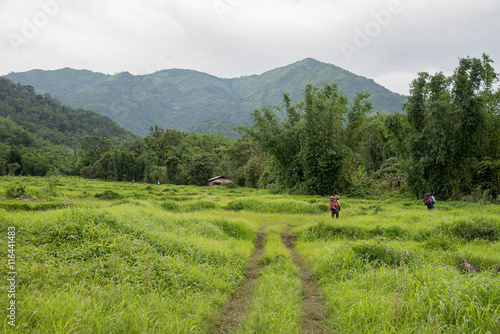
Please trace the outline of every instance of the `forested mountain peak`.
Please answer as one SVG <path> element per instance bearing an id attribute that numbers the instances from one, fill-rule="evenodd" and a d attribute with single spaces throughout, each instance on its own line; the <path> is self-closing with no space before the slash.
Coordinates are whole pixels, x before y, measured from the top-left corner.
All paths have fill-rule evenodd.
<path id="1" fill-rule="evenodd" d="M 233 126 L 239 124 L 247 125 L 251 123 L 250 114 L 253 110 L 282 104 L 283 93 L 288 93 L 294 102 L 303 99 L 304 87 L 308 84 L 318 86 L 335 81 L 352 101 L 358 91 L 369 91 L 374 106 L 373 111 L 384 114 L 400 112 L 406 97 L 390 91 L 371 80 L 354 74 L 334 65 L 321 62 L 312 58 L 307 58 L 292 64 L 267 71 L 262 74 L 226 79 L 189 69 L 168 69 L 145 75 L 133 75 L 127 72 L 111 75 L 82 70 L 64 69 L 53 71 L 34 70 L 22 73 L 12 73 L 6 76 L 10 80 L 26 85 L 32 85 L 39 92 L 49 92 L 59 100 L 75 108 L 81 107 L 95 111 L 110 118 L 122 126 L 139 135 L 146 136 L 151 126 L 157 124 L 165 128 L 173 128 L 181 130 L 194 130 L 202 133 L 216 131 L 229 135 Z"/>

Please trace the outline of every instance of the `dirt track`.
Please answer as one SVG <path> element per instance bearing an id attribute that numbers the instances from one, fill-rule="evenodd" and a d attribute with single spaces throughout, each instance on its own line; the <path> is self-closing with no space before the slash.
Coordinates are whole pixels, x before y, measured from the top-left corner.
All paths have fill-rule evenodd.
<path id="1" fill-rule="evenodd" d="M 282 235 L 281 238 L 283 242 L 290 252 L 294 263 L 299 270 L 299 274 L 302 282 L 304 294 L 303 303 L 303 313 L 302 324 L 303 332 L 308 334 L 323 333 L 331 333 L 324 324 L 326 317 L 326 313 L 322 296 L 319 292 L 318 288 L 313 280 L 311 272 L 306 268 L 302 260 L 295 250 L 293 243 L 298 239 L 294 236 L 290 235 Z"/>
<path id="2" fill-rule="evenodd" d="M 259 276 L 259 270 L 258 260 L 262 257 L 264 250 L 264 242 L 265 234 L 259 233 L 257 237 L 256 245 L 246 272 L 247 279 L 238 289 L 223 309 L 217 322 L 211 329 L 210 333 L 214 334 L 229 333 L 241 325 L 248 310 L 253 295 L 252 294 L 254 286 Z"/>
<path id="3" fill-rule="evenodd" d="M 247 279 L 238 289 L 222 310 L 218 320 L 211 329 L 210 334 L 227 334 L 235 331 L 243 322 L 248 311 L 253 295 L 252 293 L 256 282 L 259 277 L 260 268 L 258 263 L 264 252 L 264 242 L 265 234 L 259 233 L 257 237 L 256 245 L 246 272 Z M 281 240 L 290 252 L 293 261 L 299 270 L 299 275 L 302 282 L 304 296 L 302 308 L 303 312 L 302 323 L 303 332 L 309 334 L 319 334 L 332 333 L 325 325 L 325 321 L 326 315 L 323 300 L 309 270 L 305 266 L 302 260 L 295 250 L 293 243 L 298 239 L 294 236 L 290 235 L 282 235 Z"/>

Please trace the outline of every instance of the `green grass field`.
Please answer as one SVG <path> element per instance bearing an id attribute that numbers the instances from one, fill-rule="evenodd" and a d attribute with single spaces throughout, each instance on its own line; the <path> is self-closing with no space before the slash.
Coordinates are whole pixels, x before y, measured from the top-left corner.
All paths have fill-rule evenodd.
<path id="1" fill-rule="evenodd" d="M 339 220 L 330 219 L 328 197 L 275 195 L 261 189 L 181 186 L 105 182 L 66 177 L 56 178 L 20 178 L 2 177 L 0 181 L 0 256 L 3 268 L 0 295 L 2 310 L 1 333 L 210 333 L 226 304 L 247 279 L 247 269 L 254 251 L 257 233 L 265 233 L 264 253 L 258 262 L 259 275 L 239 327 L 230 329 L 232 333 L 306 333 L 303 322 L 304 285 L 288 250 L 281 241 L 280 235 L 293 234 L 298 238 L 294 246 L 322 295 L 325 312 L 322 322 L 324 332 L 341 333 L 500 333 L 500 206 L 461 202 L 437 202 L 435 211 L 428 211 L 421 200 L 399 198 L 367 199 L 341 198 L 342 206 Z M 15 272 L 15 287 L 10 285 L 8 272 Z M 19 193 L 26 193 L 25 199 L 13 198 Z M 13 301 L 15 311 L 7 309 Z"/>

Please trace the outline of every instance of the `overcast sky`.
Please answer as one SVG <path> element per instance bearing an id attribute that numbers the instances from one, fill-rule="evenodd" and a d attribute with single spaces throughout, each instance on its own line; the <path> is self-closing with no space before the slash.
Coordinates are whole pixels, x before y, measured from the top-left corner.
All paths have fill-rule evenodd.
<path id="1" fill-rule="evenodd" d="M 496 72 L 500 70 L 500 0 L 494 0 L 225 0 L 0 0 L 0 75 L 34 69 L 56 69 L 68 67 L 112 74 L 125 71 L 135 74 L 145 74 L 164 69 L 177 68 L 191 69 L 222 77 L 236 77 L 260 73 L 310 57 L 320 61 L 337 65 L 356 74 L 370 78 L 396 92 L 408 95 L 409 83 L 422 71 L 452 73 L 460 57 L 479 57 L 486 52 L 495 62 Z"/>

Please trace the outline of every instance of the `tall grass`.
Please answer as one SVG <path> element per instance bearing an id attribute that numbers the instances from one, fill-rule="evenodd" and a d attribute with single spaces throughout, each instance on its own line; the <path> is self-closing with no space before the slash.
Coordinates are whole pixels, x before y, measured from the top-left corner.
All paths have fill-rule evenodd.
<path id="1" fill-rule="evenodd" d="M 333 330 L 344 333 L 461 333 L 486 332 L 496 333 L 500 328 L 500 281 L 497 274 L 491 271 L 486 271 L 477 275 L 467 274 L 451 266 L 439 265 L 439 261 L 433 261 L 430 253 L 419 258 L 402 256 L 402 251 L 393 245 L 379 245 L 379 247 L 367 247 L 364 242 L 351 243 L 343 241 L 318 243 L 299 242 L 297 248 L 311 267 L 326 296 L 328 309 L 331 316 L 330 323 L 334 324 Z"/>
<path id="2" fill-rule="evenodd" d="M 260 262 L 261 276 L 256 285 L 251 310 L 239 333 L 300 333 L 301 288 L 297 270 L 278 235 L 287 229 L 300 237 L 295 247 L 311 271 L 325 298 L 332 332 L 344 333 L 500 333 L 500 234 L 500 206 L 460 202 L 437 202 L 435 211 L 428 211 L 421 202 L 411 199 L 365 199 L 343 198 L 339 220 L 332 220 L 327 209 L 328 198 L 271 194 L 265 190 L 118 183 L 68 178 L 51 179 L 0 177 L 0 245 L 6 245 L 8 227 L 16 226 L 16 247 L 19 278 L 16 294 L 18 305 L 15 333 L 205 333 L 224 304 L 245 278 L 245 270 L 254 247 L 256 230 L 266 230 L 267 236 L 265 253 Z M 40 201 L 27 201 L 7 197 L 4 190 L 14 182 L 21 182 Z M 0 305 L 7 305 L 6 280 L 1 278 Z M 0 324 L 3 332 L 12 331 L 4 319 Z M 7 259 L 7 247 L 0 247 L 0 258 Z"/>
<path id="3" fill-rule="evenodd" d="M 223 303 L 244 278 L 244 269 L 253 247 L 255 233 L 249 225 L 242 221 L 237 222 L 221 219 L 202 220 L 185 217 L 174 217 L 147 202 L 142 206 L 127 204 L 112 206 L 107 209 L 73 208 L 44 212 L 35 216 L 29 213 L 19 213 L 9 218 L 2 211 L 1 230 L 5 231 L 8 226 L 15 226 L 19 232 L 17 252 L 23 256 L 18 262 L 20 277 L 17 298 L 19 305 L 16 333 L 57 333 L 80 332 L 109 333 L 203 333 Z M 2 293 L 0 301 L 4 306 L 6 295 Z"/>
<path id="4" fill-rule="evenodd" d="M 320 220 L 298 228 L 296 232 L 301 238 L 296 247 L 312 270 L 326 297 L 332 330 L 343 333 L 495 333 L 500 331 L 500 282 L 498 272 L 500 265 L 498 234 L 498 206 L 482 207 L 483 212 L 457 209 L 431 212 L 422 211 L 418 217 L 414 213 L 417 207 L 388 205 L 383 213 L 377 213 L 377 226 L 371 218 L 364 220 L 357 215 L 348 221 Z M 470 272 L 462 265 L 465 259 L 479 269 L 479 273 Z"/>
<path id="5" fill-rule="evenodd" d="M 313 204 L 301 201 L 289 199 L 285 200 L 281 199 L 276 200 L 247 198 L 245 199 L 240 199 L 231 201 L 226 205 L 226 210 L 237 211 L 243 211 L 241 210 L 249 211 L 267 213 L 281 213 L 304 214 L 319 214 L 326 211 L 328 208 L 325 204 L 317 203 L 313 203 Z"/>

